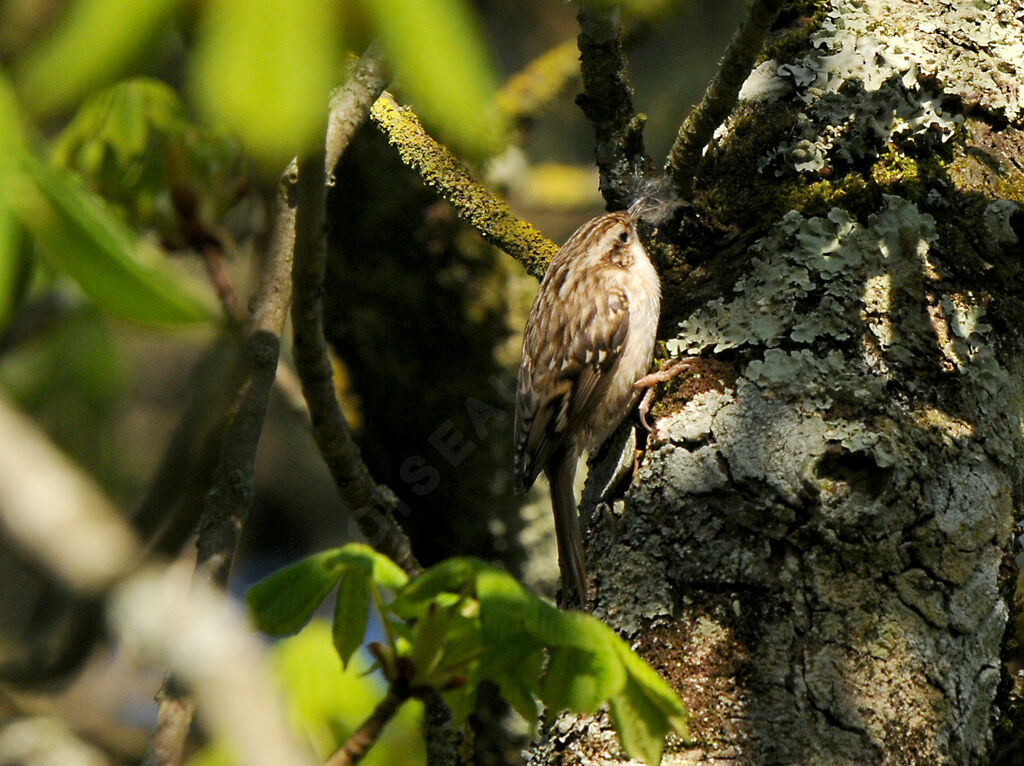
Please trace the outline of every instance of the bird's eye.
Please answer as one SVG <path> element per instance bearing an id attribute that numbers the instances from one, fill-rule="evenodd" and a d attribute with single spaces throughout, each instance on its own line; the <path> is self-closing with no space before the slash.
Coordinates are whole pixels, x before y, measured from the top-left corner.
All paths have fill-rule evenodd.
<path id="1" fill-rule="evenodd" d="M 618 236 L 619 241 L 626 244 L 629 240 L 629 236 L 628 232 L 624 230 Z"/>

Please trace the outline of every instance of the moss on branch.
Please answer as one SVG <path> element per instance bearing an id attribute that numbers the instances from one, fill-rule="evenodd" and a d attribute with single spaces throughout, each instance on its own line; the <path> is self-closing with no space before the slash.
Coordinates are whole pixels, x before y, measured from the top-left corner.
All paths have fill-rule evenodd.
<path id="1" fill-rule="evenodd" d="M 558 247 L 527 222 L 515 216 L 504 202 L 472 178 L 467 168 L 445 147 L 428 135 L 411 109 L 399 106 L 386 90 L 371 108 L 371 117 L 398 152 L 403 162 L 418 173 L 426 184 L 435 190 L 454 207 L 458 215 L 475 227 L 485 239 L 503 250 L 521 263 L 532 276 L 540 278 Z"/>

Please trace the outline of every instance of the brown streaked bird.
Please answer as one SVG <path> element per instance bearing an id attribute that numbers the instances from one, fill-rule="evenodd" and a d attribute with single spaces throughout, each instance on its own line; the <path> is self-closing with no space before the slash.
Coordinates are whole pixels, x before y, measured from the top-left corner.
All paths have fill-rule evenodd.
<path id="1" fill-rule="evenodd" d="M 560 567 L 563 605 L 587 603 L 587 581 L 579 516 L 573 487 L 577 462 L 583 452 L 600 446 L 635 405 L 641 393 L 636 383 L 645 376 L 651 365 L 660 310 L 660 280 L 637 235 L 636 220 L 645 200 L 638 201 L 628 210 L 600 215 L 581 226 L 555 254 L 543 279 L 526 324 L 516 390 L 514 488 L 518 493 L 528 489 L 543 470 L 550 484 Z"/>

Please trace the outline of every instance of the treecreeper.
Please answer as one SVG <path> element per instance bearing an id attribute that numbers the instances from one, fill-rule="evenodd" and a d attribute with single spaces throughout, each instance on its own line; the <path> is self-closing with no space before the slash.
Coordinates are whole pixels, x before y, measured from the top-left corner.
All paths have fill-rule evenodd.
<path id="1" fill-rule="evenodd" d="M 580 520 L 574 492 L 575 468 L 583 452 L 597 448 L 636 405 L 645 386 L 653 385 L 647 374 L 651 366 L 660 312 L 661 291 L 659 278 L 637 234 L 637 220 L 653 203 L 643 196 L 628 209 L 597 216 L 579 227 L 553 257 L 539 288 L 525 328 L 516 388 L 514 490 L 521 493 L 531 487 L 542 470 L 549 481 L 561 576 L 561 604 L 584 606 L 589 596 Z"/>

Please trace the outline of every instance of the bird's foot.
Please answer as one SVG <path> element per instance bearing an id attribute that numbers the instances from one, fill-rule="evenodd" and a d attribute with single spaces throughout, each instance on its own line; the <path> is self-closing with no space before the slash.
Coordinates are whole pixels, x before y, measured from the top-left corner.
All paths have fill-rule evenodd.
<path id="1" fill-rule="evenodd" d="M 679 357 L 670 360 L 658 370 L 648 374 L 636 381 L 632 386 L 637 390 L 646 389 L 640 402 L 638 411 L 641 423 L 648 432 L 652 433 L 653 429 L 647 418 L 654 395 L 656 385 L 676 377 L 686 370 L 692 364 L 697 361 L 697 357 Z"/>

